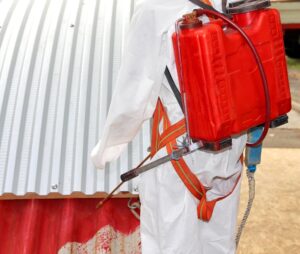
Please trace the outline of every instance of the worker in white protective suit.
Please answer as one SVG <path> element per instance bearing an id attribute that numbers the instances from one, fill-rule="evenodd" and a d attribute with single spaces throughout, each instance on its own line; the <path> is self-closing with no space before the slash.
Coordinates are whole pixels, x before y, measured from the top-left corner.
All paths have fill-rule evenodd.
<path id="1" fill-rule="evenodd" d="M 233 139 L 232 148 L 217 153 L 202 151 L 198 151 L 185 157 L 185 161 L 208 190 L 207 195 L 208 200 L 224 196 L 234 189 L 231 195 L 216 204 L 212 217 L 209 222 L 203 222 L 197 218 L 197 208 L 198 202 L 181 181 L 170 163 L 167 163 L 140 176 L 139 191 L 141 203 L 141 238 L 143 254 L 228 254 L 235 253 L 235 236 L 240 190 L 239 178 L 242 170 L 240 159 L 246 143 L 246 135 L 242 135 Z M 138 132 L 144 121 L 152 117 L 158 98 L 160 98 L 172 123 L 174 123 L 183 118 L 183 114 L 164 75 L 166 65 L 178 85 L 177 74 L 175 64 L 171 36 L 175 29 L 175 21 L 183 15 L 199 7 L 186 0 L 140 0 L 137 4 L 126 43 L 126 48 L 109 112 L 102 137 L 92 152 L 92 160 L 97 168 L 104 168 L 106 163 L 118 158 L 122 151 Z M 154 160 L 165 155 L 167 151 L 163 149 L 152 159 Z M 221 0 L 215 0 L 214 7 L 221 12 Z M 237 186 L 233 188 L 237 181 Z"/>

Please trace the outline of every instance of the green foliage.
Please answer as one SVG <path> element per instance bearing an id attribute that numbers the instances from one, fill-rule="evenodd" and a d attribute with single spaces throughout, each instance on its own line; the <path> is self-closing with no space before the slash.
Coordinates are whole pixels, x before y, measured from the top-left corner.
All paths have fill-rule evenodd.
<path id="1" fill-rule="evenodd" d="M 287 57 L 287 61 L 288 67 L 294 69 L 299 69 L 300 71 L 300 59 L 295 59 Z"/>

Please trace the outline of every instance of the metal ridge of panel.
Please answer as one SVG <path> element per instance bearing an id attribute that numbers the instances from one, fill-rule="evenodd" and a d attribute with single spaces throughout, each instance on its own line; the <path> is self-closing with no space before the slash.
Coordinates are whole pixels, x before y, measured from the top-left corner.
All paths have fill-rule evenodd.
<path id="1" fill-rule="evenodd" d="M 56 193 L 66 195 L 79 192 L 88 195 L 103 192 L 109 192 L 119 181 L 119 175 L 142 160 L 149 144 L 149 124 L 145 124 L 143 129 L 129 146 L 118 161 L 112 163 L 104 170 L 96 170 L 90 160 L 90 153 L 100 136 L 104 125 L 123 51 L 124 40 L 135 5 L 134 0 L 2 0 L 0 4 L 0 195 L 11 194 L 21 196 L 30 193 L 45 195 Z M 136 181 L 125 186 L 120 190 L 133 192 Z"/>

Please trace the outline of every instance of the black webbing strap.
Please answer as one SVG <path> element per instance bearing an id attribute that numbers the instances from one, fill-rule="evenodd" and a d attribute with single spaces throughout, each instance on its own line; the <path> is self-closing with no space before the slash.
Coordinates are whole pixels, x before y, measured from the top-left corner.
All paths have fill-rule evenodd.
<path id="1" fill-rule="evenodd" d="M 182 101 L 181 94 L 175 83 L 169 70 L 167 66 L 166 65 L 165 74 L 165 75 L 170 86 L 174 94 L 179 105 L 182 110 L 182 112 L 184 112 L 183 109 L 183 105 Z"/>
<path id="2" fill-rule="evenodd" d="M 218 12 L 220 12 L 216 10 L 216 9 L 209 5 L 205 3 L 200 0 L 189 0 L 189 1 L 202 8 L 202 9 L 206 9 Z"/>
<path id="3" fill-rule="evenodd" d="M 189 1 L 202 8 L 202 9 L 206 9 L 214 11 L 220 13 L 220 12 L 211 6 L 205 3 L 200 0 L 187 0 Z M 222 14 L 229 17 L 231 16 L 227 14 L 227 0 L 222 0 L 222 9 L 223 13 Z"/>
<path id="4" fill-rule="evenodd" d="M 222 0 L 222 10 L 224 14 L 227 14 L 227 0 Z"/>

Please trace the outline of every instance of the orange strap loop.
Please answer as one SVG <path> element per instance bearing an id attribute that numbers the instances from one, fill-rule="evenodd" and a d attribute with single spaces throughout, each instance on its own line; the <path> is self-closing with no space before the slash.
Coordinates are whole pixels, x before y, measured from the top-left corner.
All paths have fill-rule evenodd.
<path id="1" fill-rule="evenodd" d="M 172 125 L 166 113 L 162 103 L 159 98 L 157 104 L 153 117 L 152 137 L 151 144 L 151 159 L 161 148 L 166 147 L 168 154 L 171 154 L 174 149 L 176 149 L 177 145 L 176 139 L 186 133 L 185 123 L 184 119 Z M 208 221 L 211 219 L 215 205 L 219 201 L 224 199 L 230 195 L 234 190 L 239 181 L 240 177 L 239 175 L 235 185 L 230 193 L 225 196 L 211 201 L 207 201 L 206 194 L 206 189 L 197 177 L 189 168 L 183 158 L 182 158 L 177 161 L 173 159 L 171 162 L 176 172 L 185 185 L 195 198 L 196 198 L 200 201 L 197 210 L 198 218 L 204 221 Z M 159 130 L 161 122 L 163 122 L 163 132 L 161 135 Z"/>
<path id="2" fill-rule="evenodd" d="M 178 122 L 171 126 L 171 124 L 162 104 L 160 100 L 160 98 L 157 103 L 156 109 L 154 113 L 153 120 L 152 140 L 151 141 L 151 157 L 153 157 L 159 150 L 167 145 L 170 141 L 174 140 L 185 133 L 186 133 L 185 123 L 184 119 Z M 162 135 L 160 135 L 159 128 L 160 124 L 163 119 L 163 131 Z"/>
<path id="3" fill-rule="evenodd" d="M 201 0 L 208 5 L 212 6 L 212 4 L 210 0 Z"/>

